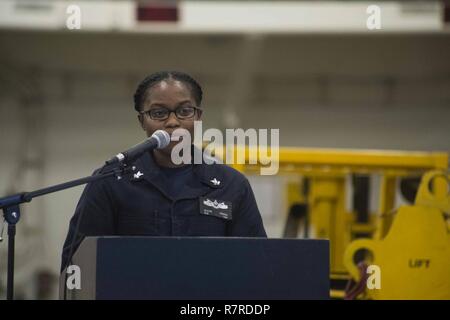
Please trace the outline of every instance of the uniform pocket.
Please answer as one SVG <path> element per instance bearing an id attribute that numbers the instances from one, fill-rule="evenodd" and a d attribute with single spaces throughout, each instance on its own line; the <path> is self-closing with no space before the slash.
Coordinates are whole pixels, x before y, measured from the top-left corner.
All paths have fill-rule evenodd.
<path id="1" fill-rule="evenodd" d="M 199 214 L 195 216 L 188 219 L 189 226 L 188 230 L 189 236 L 216 236 L 220 237 L 222 236 L 226 236 L 226 232 L 228 221 L 224 219 L 212 216 L 201 215 Z"/>

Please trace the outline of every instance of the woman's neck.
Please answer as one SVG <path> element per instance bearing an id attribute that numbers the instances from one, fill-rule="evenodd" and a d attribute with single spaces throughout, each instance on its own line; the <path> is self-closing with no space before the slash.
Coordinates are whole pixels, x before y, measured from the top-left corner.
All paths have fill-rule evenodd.
<path id="1" fill-rule="evenodd" d="M 173 163 L 171 159 L 171 155 L 170 153 L 168 154 L 160 150 L 154 150 L 153 153 L 153 157 L 157 165 L 168 168 L 174 168 L 184 166 L 184 164 L 180 164 L 178 165 Z"/>

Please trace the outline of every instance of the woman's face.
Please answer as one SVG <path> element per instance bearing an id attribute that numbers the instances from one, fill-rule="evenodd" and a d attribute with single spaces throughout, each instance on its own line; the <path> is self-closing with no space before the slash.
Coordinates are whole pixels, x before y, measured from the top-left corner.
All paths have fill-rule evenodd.
<path id="1" fill-rule="evenodd" d="M 151 109 L 166 108 L 173 111 L 180 106 L 189 106 L 198 107 L 191 93 L 190 87 L 183 82 L 176 80 L 164 80 L 154 85 L 149 89 L 147 90 L 146 97 L 141 108 L 142 113 Z M 170 113 L 169 117 L 165 120 L 152 120 L 148 114 L 139 114 L 138 118 L 141 125 L 149 138 L 156 130 L 164 130 L 171 135 L 174 130 L 181 128 L 188 130 L 191 134 L 191 138 L 193 141 L 194 121 L 200 120 L 201 116 L 197 110 L 193 118 L 181 120 L 176 117 L 175 113 Z M 178 142 L 173 140 L 167 147 L 161 150 L 168 155 L 171 153 L 172 149 Z"/>

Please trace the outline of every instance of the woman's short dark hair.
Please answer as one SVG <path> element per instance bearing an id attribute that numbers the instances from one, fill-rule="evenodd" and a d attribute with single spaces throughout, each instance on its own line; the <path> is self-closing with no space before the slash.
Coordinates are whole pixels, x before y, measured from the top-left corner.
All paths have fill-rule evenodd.
<path id="1" fill-rule="evenodd" d="M 200 107 L 202 100 L 203 93 L 201 87 L 196 80 L 195 80 L 189 75 L 185 73 L 177 71 L 161 71 L 152 74 L 146 77 L 138 86 L 134 95 L 134 107 L 137 112 L 141 112 L 141 108 L 146 96 L 147 91 L 153 86 L 162 81 L 167 80 L 177 80 L 186 84 L 190 89 L 193 97 L 198 107 Z"/>

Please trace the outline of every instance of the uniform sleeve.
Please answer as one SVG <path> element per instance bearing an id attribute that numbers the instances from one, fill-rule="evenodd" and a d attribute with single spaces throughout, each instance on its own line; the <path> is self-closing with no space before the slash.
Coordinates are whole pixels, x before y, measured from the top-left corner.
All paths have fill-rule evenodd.
<path id="1" fill-rule="evenodd" d="M 92 236 L 113 235 L 115 230 L 114 215 L 115 207 L 111 193 L 105 180 L 100 180 L 87 184 L 80 198 L 73 216 L 70 221 L 68 233 L 64 245 L 62 255 L 61 272 L 67 266 L 72 245 L 73 245 L 72 256 L 85 236 Z M 76 241 L 73 240 L 76 232 Z"/>
<path id="2" fill-rule="evenodd" d="M 253 191 L 247 179 L 246 178 L 243 187 L 243 192 L 239 201 L 233 213 L 233 217 L 229 236 L 244 237 L 267 237 L 263 224 L 262 218 L 257 205 L 254 195 Z"/>

